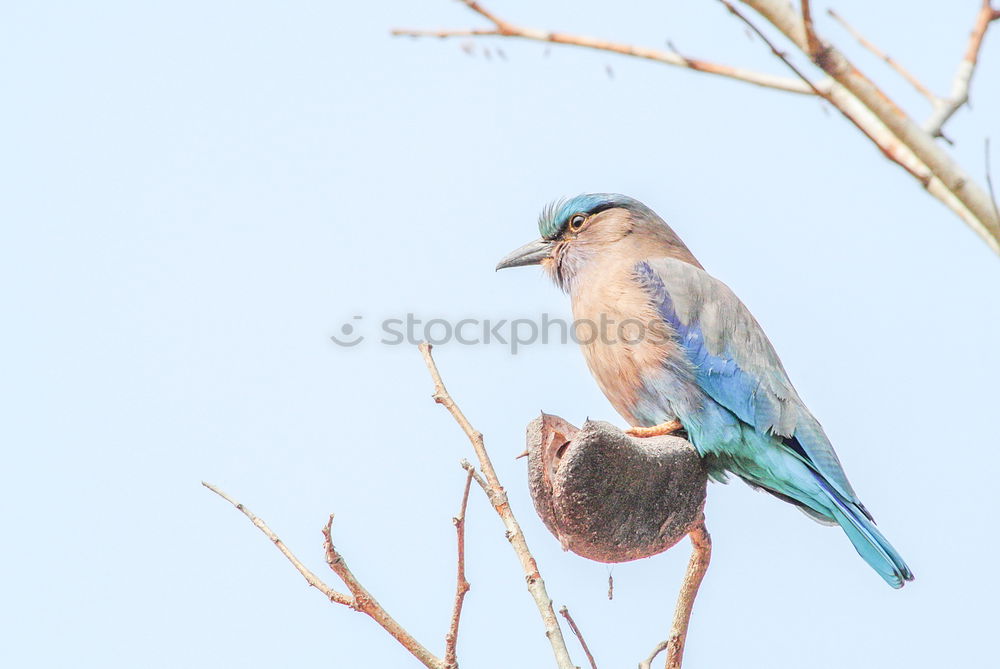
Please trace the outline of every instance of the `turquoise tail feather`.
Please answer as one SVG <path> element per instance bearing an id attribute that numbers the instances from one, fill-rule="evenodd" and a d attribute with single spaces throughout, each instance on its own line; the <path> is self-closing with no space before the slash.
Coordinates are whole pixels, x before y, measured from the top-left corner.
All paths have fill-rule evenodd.
<path id="1" fill-rule="evenodd" d="M 904 560 L 877 528 L 855 504 L 845 501 L 819 474 L 813 473 L 819 485 L 832 503 L 830 510 L 834 518 L 845 532 L 859 554 L 892 588 L 900 588 L 907 582 L 915 578 Z"/>
<path id="2" fill-rule="evenodd" d="M 877 528 L 857 498 L 848 499 L 829 482 L 811 463 L 806 456 L 772 436 L 758 432 L 716 405 L 708 403 L 694 421 L 689 419 L 685 426 L 693 443 L 706 460 L 711 475 L 724 483 L 726 471 L 734 473 L 755 487 L 759 487 L 799 506 L 811 516 L 835 521 L 841 527 L 863 559 L 892 587 L 899 588 L 912 579 L 913 574 L 901 556 Z"/>

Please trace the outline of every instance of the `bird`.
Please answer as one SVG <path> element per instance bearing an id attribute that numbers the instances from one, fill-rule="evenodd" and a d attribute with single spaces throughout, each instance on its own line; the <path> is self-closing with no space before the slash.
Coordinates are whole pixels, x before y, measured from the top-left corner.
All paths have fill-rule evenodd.
<path id="1" fill-rule="evenodd" d="M 543 209 L 538 222 L 540 237 L 503 257 L 495 269 L 539 265 L 571 299 L 578 340 L 592 375 L 616 411 L 632 426 L 627 432 L 637 437 L 684 433 L 701 456 L 711 479 L 725 483 L 731 475 L 796 507 L 820 523 L 840 526 L 863 559 L 892 587 L 899 588 L 914 578 L 910 568 L 881 532 L 852 487 L 826 433 L 795 390 L 773 346 L 750 311 L 725 283 L 709 274 L 671 227 L 654 211 L 636 199 L 616 193 L 588 193 L 554 202 Z"/>

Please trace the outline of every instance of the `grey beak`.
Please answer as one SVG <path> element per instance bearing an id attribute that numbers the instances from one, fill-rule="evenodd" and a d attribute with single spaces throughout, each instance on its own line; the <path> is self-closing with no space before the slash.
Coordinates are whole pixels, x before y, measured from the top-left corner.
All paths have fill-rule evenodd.
<path id="1" fill-rule="evenodd" d="M 540 264 L 545 259 L 551 257 L 552 242 L 542 239 L 538 239 L 527 244 L 515 250 L 500 260 L 496 267 L 497 270 L 514 267 Z"/>

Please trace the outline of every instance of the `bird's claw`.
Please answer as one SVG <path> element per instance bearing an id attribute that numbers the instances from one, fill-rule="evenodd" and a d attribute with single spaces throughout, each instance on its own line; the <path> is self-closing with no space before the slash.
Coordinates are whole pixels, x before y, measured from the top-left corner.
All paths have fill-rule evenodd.
<path id="1" fill-rule="evenodd" d="M 673 435 L 683 430 L 684 428 L 678 418 L 664 423 L 649 427 L 632 427 L 624 431 L 631 436 L 642 438 L 669 435 Z"/>

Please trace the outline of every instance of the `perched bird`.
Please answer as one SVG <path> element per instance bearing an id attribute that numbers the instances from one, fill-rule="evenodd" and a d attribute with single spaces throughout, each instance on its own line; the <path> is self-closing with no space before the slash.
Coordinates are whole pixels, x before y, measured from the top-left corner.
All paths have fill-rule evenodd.
<path id="1" fill-rule="evenodd" d="M 726 285 L 706 272 L 680 238 L 657 214 L 637 200 L 620 194 L 596 193 L 556 202 L 545 209 L 539 219 L 540 238 L 503 257 L 496 269 L 539 264 L 571 298 L 577 332 L 589 369 L 616 410 L 634 427 L 629 432 L 640 437 L 684 431 L 703 458 L 713 479 L 725 482 L 729 473 L 794 505 L 819 522 L 840 525 L 863 559 L 896 589 L 914 577 L 904 561 L 876 527 L 872 517 L 854 491 L 825 432 L 797 394 L 769 340 L 747 308 Z"/>

